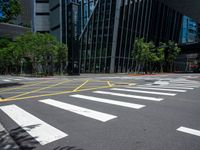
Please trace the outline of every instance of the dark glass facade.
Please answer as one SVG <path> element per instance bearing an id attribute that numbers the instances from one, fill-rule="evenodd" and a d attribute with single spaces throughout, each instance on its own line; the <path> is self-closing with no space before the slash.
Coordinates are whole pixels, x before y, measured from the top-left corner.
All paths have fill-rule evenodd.
<path id="1" fill-rule="evenodd" d="M 156 45 L 160 42 L 164 42 L 170 40 L 178 42 L 179 41 L 179 37 L 182 19 L 182 15 L 174 10 L 170 8 L 158 0 L 98 0 L 94 2 L 93 11 L 91 11 L 86 22 L 85 21 L 82 14 L 82 25 L 84 25 L 80 37 L 80 71 L 84 73 L 88 73 L 93 72 L 97 73 L 99 72 L 103 73 L 116 72 L 124 72 L 131 71 L 134 67 L 134 61 L 131 57 L 131 54 L 134 49 L 134 42 L 136 38 L 143 38 L 147 41 L 154 41 Z M 81 0 L 85 7 L 85 2 L 89 2 Z M 84 11 L 82 6 L 82 13 L 85 12 L 85 8 Z"/>

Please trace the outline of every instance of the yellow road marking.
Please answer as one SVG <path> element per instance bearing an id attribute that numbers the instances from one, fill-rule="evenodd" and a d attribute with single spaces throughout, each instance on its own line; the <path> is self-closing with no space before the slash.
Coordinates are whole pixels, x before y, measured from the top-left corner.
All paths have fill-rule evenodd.
<path id="1" fill-rule="evenodd" d="M 87 83 L 90 81 L 88 80 L 85 81 L 85 82 L 73 90 L 74 92 L 77 91 Z"/>
<path id="2" fill-rule="evenodd" d="M 107 81 L 108 85 L 111 87 L 112 87 L 112 83 L 111 85 L 110 81 Z"/>
<path id="3" fill-rule="evenodd" d="M 0 102 L 13 101 L 26 99 L 35 98 L 43 97 L 50 96 L 60 95 L 65 94 L 78 92 L 85 91 L 93 90 L 105 88 L 110 88 L 110 86 L 101 86 L 103 87 L 99 87 L 93 88 L 85 89 L 74 91 L 65 91 L 54 93 L 49 94 L 45 94 L 34 96 L 23 97 L 12 99 L 5 99 L 2 101 L 0 101 Z"/>
<path id="4" fill-rule="evenodd" d="M 32 86 L 41 84 L 49 81 L 42 81 L 44 82 L 39 81 L 39 82 L 34 83 L 36 84 L 31 84 L 25 85 L 20 87 L 10 88 L 3 90 L 0 91 L 0 94 L 2 92 L 15 90 L 18 89 L 23 89 L 23 88 Z"/>
<path id="5" fill-rule="evenodd" d="M 33 93 L 35 93 L 39 91 L 40 91 L 54 87 L 65 83 L 70 81 L 68 80 L 66 81 L 65 79 L 65 81 L 57 83 L 57 84 L 50 85 L 39 89 L 34 90 L 29 92 L 25 92 L 25 93 L 14 96 L 7 98 L 7 100 L 19 97 Z"/>
<path id="6" fill-rule="evenodd" d="M 89 80 L 92 81 L 102 83 L 106 83 L 108 81 L 97 80 L 91 79 L 93 80 Z"/>

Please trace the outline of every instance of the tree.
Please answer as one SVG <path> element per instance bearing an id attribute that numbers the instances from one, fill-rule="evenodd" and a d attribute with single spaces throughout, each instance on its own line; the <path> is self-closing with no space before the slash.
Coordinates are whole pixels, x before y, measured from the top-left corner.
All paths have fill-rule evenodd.
<path id="1" fill-rule="evenodd" d="M 68 52 L 68 47 L 64 44 L 61 43 L 58 47 L 57 61 L 58 63 L 60 74 L 63 74 L 63 69 L 67 67 L 64 66 L 67 66 Z"/>
<path id="2" fill-rule="evenodd" d="M 167 46 L 167 50 L 166 54 L 167 52 L 166 56 L 166 60 L 169 64 L 170 70 L 171 73 L 173 70 L 173 65 L 174 61 L 180 52 L 181 50 L 178 46 L 178 44 L 172 41 L 168 41 Z"/>
<path id="3" fill-rule="evenodd" d="M 157 59 L 159 60 L 157 60 L 160 66 L 160 72 L 163 72 L 163 67 L 165 60 L 165 52 L 166 44 L 161 42 L 160 44 L 159 42 L 159 46 L 156 48 L 157 52 Z"/>
<path id="4" fill-rule="evenodd" d="M 19 73 L 19 68 L 22 68 L 23 63 L 21 63 L 21 62 L 28 59 L 32 65 L 32 73 L 37 74 L 49 75 L 53 75 L 56 63 L 60 62 L 61 63 L 67 62 L 67 49 L 65 45 L 58 42 L 54 37 L 49 34 L 31 33 L 27 33 L 25 34 L 20 36 L 16 38 L 15 42 L 13 42 L 10 44 L 8 49 L 11 50 L 13 54 L 12 58 L 15 62 L 15 67 L 18 71 Z"/>
<path id="5" fill-rule="evenodd" d="M 134 45 L 134 50 L 132 52 L 132 56 L 136 63 L 135 70 L 135 72 L 139 72 L 141 68 L 141 65 L 145 66 L 144 65 L 144 64 L 146 57 L 148 54 L 147 44 L 144 42 L 144 38 L 139 38 L 141 39 L 136 39 L 134 44 L 135 46 Z"/>
<path id="6" fill-rule="evenodd" d="M 0 18 L 0 22 L 10 22 L 15 19 L 16 19 L 17 16 L 21 13 L 22 9 L 21 5 L 20 0 L 0 0 L 0 10 L 2 14 L 1 14 Z"/>
<path id="7" fill-rule="evenodd" d="M 148 49 L 149 53 L 148 51 L 148 62 L 150 69 L 149 67 L 151 74 L 152 72 L 152 64 L 154 64 L 158 61 L 158 57 L 157 50 L 154 43 L 151 41 L 148 43 L 147 43 L 149 51 Z"/>
<path id="8" fill-rule="evenodd" d="M 134 45 L 135 43 L 134 51 L 133 49 L 132 55 L 134 59 L 136 62 L 136 67 L 135 71 L 139 72 L 141 69 L 141 65 L 142 67 L 142 72 L 143 70 L 146 74 L 147 73 L 149 66 L 152 73 L 152 63 L 158 60 L 157 59 L 155 52 L 155 46 L 153 42 L 151 40 L 149 43 L 144 41 L 144 38 L 139 38 L 141 39 L 136 39 Z"/>
<path id="9" fill-rule="evenodd" d="M 13 63 L 12 54 L 13 56 L 12 51 L 11 52 L 8 48 L 11 41 L 11 39 L 5 37 L 1 37 L 3 38 L 0 38 L 0 73 L 3 74 L 1 73 L 6 73 L 6 74 L 10 72 L 10 65 L 11 67 Z"/>

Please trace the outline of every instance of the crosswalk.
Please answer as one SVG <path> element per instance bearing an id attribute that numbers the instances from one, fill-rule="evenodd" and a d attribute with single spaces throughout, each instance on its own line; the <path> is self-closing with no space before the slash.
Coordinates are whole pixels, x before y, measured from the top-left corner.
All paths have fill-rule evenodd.
<path id="1" fill-rule="evenodd" d="M 0 107 L 1 110 L 5 113 L 29 134 L 33 137 L 42 145 L 44 145 L 62 138 L 67 136 L 68 135 L 63 132 L 50 125 L 36 117 L 26 111 L 15 105 L 7 105 L 9 106 L 4 106 Z"/>
<path id="2" fill-rule="evenodd" d="M 91 91 L 88 93 L 75 94 L 75 93 L 66 97 L 71 98 L 76 101 L 81 101 L 87 103 L 93 102 L 94 103 L 101 103 L 111 105 L 118 107 L 119 110 L 121 107 L 129 109 L 138 110 L 145 108 L 148 105 L 145 105 L 145 101 L 149 101 L 153 103 L 158 103 L 164 100 L 168 97 L 172 97 L 186 92 L 193 89 L 200 87 L 200 82 L 194 81 L 189 82 L 188 80 L 181 80 L 179 81 L 175 80 L 165 85 L 155 85 L 151 84 L 141 85 L 130 87 L 131 86 L 126 87 L 114 88 L 99 90 Z M 41 120 L 32 114 L 16 105 L 7 105 L 5 106 L 0 106 L 0 110 L 4 112 L 8 116 L 18 125 L 24 129 L 29 135 L 33 137 L 42 145 L 44 145 L 58 140 L 67 137 L 69 133 L 64 133 L 64 132 Z M 38 101 L 39 104 L 50 106 L 49 109 L 54 108 L 59 110 L 63 110 L 66 114 L 70 112 L 80 116 L 86 117 L 89 119 L 94 119 L 95 121 L 105 123 L 113 120 L 117 120 L 120 116 L 115 114 L 111 114 L 108 112 L 102 112 L 94 110 L 90 108 L 80 107 L 82 106 L 73 105 L 64 101 L 61 102 L 59 99 L 43 99 Z M 34 128 L 29 128 L 29 126 L 37 126 Z M 137 99 L 137 103 L 133 102 Z M 110 98 L 104 98 L 105 96 Z M 125 98 L 122 100 L 119 98 Z M 124 100 L 130 100 L 128 102 Z"/>
<path id="3" fill-rule="evenodd" d="M 32 81 L 39 80 L 37 78 L 33 78 L 23 77 L 14 78 L 16 77 L 12 78 L 0 78 L 0 82 L 8 83 L 11 82 L 24 81 Z"/>
<path id="4" fill-rule="evenodd" d="M 43 80 L 45 79 L 43 78 L 29 77 L 31 78 L 27 77 L 0 77 L 0 82 L 5 83 L 15 82 L 26 81 L 32 81 Z M 45 78 L 46 79 L 54 79 L 52 78 Z"/>

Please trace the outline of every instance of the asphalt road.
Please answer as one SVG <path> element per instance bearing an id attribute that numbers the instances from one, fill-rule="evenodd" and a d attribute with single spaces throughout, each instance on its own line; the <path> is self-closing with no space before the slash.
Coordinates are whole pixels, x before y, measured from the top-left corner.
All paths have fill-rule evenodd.
<path id="1" fill-rule="evenodd" d="M 42 78 L 31 78 L 0 76 L 0 121 L 9 133 L 20 149 L 25 150 L 30 150 L 34 149 L 39 150 L 200 150 L 200 74 L 169 74 L 150 76 L 130 76 L 123 74 L 113 75 L 84 75 L 80 77 L 64 77 Z M 3 147 L 0 143 L 0 149 L 16 149 L 16 146 L 10 145 L 5 145 L 4 137 L 1 133 L 0 141 L 4 143 Z"/>

